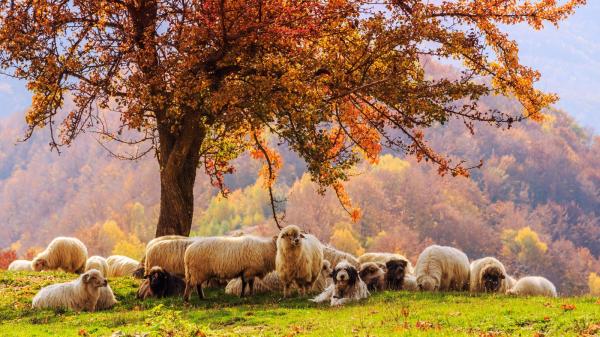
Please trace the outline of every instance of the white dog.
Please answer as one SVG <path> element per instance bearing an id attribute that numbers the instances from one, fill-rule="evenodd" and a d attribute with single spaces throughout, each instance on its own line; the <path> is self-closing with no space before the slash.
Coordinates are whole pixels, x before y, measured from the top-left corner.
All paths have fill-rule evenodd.
<path id="1" fill-rule="evenodd" d="M 365 283 L 360 278 L 357 268 L 344 259 L 335 267 L 332 273 L 333 283 L 328 287 L 319 295 L 310 301 L 321 303 L 329 300 L 332 307 L 333 306 L 340 306 L 352 301 L 363 299 L 368 297 L 370 294 Z"/>

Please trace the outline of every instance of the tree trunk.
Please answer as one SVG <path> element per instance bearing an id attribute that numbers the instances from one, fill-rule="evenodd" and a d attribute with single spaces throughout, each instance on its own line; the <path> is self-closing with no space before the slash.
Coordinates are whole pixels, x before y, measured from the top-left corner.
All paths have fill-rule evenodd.
<path id="1" fill-rule="evenodd" d="M 161 185 L 161 198 L 160 213 L 156 231 L 156 237 L 166 235 L 180 235 L 189 236 L 191 228 L 194 208 L 194 199 L 193 190 L 200 157 L 199 153 L 205 133 L 195 115 L 184 119 L 182 130 L 176 135 L 172 134 L 169 126 L 159 126 L 160 149 L 159 158 Z"/>

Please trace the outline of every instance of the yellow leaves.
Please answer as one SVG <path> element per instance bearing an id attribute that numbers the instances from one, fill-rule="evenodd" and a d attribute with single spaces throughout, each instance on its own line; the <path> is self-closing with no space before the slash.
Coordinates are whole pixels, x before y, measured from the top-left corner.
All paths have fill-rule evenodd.
<path id="1" fill-rule="evenodd" d="M 596 273 L 593 272 L 588 275 L 588 285 L 590 293 L 593 296 L 600 296 L 600 276 Z M 600 300 L 599 299 L 598 304 L 600 304 Z"/>

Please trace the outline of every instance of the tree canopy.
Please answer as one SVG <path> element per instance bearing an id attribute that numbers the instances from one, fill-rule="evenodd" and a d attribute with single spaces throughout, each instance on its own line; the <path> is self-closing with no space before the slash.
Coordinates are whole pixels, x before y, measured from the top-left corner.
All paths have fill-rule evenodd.
<path id="1" fill-rule="evenodd" d="M 504 25 L 525 24 L 536 30 L 547 24 L 557 24 L 586 1 L 457 0 L 453 1 L 393 0 L 375 4 L 365 0 L 298 1 L 280 0 L 97 0 L 5 0 L 0 3 L 0 68 L 10 75 L 26 80 L 34 98 L 26 117 L 29 127 L 28 136 L 43 126 L 51 128 L 51 147 L 67 146 L 82 132 L 95 131 L 112 140 L 148 146 L 132 156 L 136 158 L 152 151 L 158 159 L 161 175 L 161 211 L 156 235 L 189 233 L 193 211 L 193 186 L 197 167 L 202 166 L 215 185 L 224 190 L 223 175 L 232 172 L 231 160 L 248 149 L 266 163 L 263 173 L 268 188 L 276 178 L 281 159 L 266 141 L 266 131 L 298 153 L 305 160 L 310 177 L 323 188 L 333 187 L 345 207 L 351 207 L 341 183 L 348 179 L 348 171 L 363 158 L 375 163 L 383 146 L 436 163 L 440 174 L 467 175 L 470 164 L 454 163 L 428 146 L 422 130 L 457 117 L 472 131 L 476 121 L 507 126 L 524 118 L 542 119 L 541 111 L 557 98 L 533 87 L 541 74 L 519 62 L 517 44 L 500 28 Z M 479 107 L 479 98 L 495 94 L 514 96 L 523 105 L 523 113 L 515 115 Z M 460 69 L 451 76 L 437 77 L 427 72 L 429 62 L 437 60 L 453 60 Z M 120 125 L 115 129 L 107 128 L 103 118 L 108 112 L 119 115 Z M 139 131 L 139 139 L 123 138 L 124 131 Z M 74 101 L 64 113 L 66 98 Z"/>

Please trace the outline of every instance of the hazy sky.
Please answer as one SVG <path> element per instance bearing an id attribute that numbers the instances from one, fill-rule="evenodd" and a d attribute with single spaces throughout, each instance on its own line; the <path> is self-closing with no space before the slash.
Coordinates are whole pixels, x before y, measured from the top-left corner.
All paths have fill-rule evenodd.
<path id="1" fill-rule="evenodd" d="M 569 112 L 585 126 L 591 127 L 600 133 L 600 89 L 600 18 L 600 1 L 591 0 L 586 7 L 579 10 L 573 17 L 562 23 L 558 30 L 553 27 L 548 27 L 542 31 L 534 31 L 526 27 L 511 27 L 509 31 L 512 37 L 518 41 L 520 46 L 522 62 L 541 71 L 542 78 L 538 86 L 543 90 L 559 94 L 561 99 L 557 106 Z M 26 90 L 24 83 L 4 77 L 0 77 L 0 117 L 25 110 L 30 102 L 30 96 Z"/>

